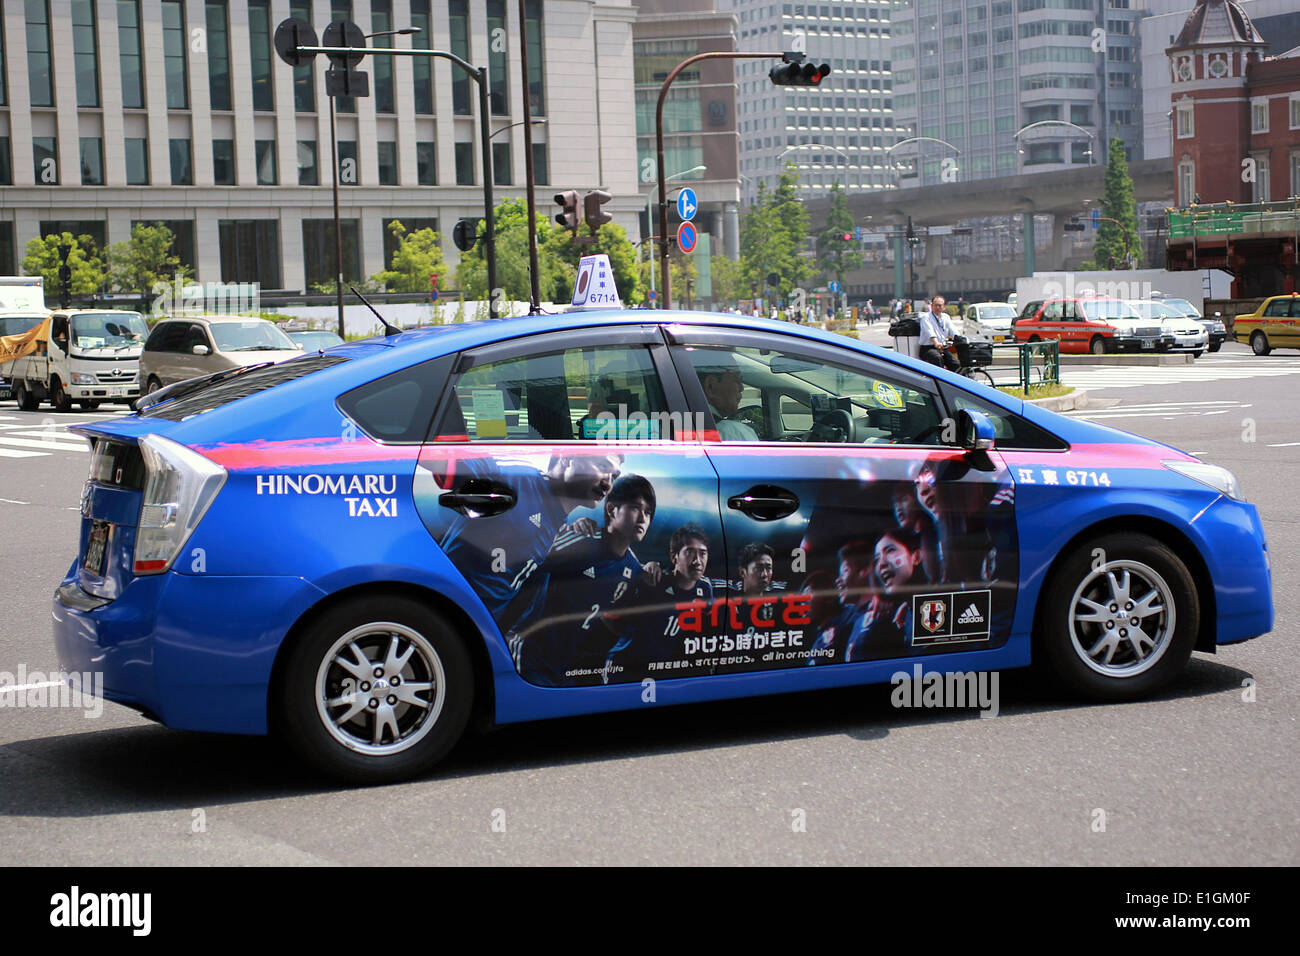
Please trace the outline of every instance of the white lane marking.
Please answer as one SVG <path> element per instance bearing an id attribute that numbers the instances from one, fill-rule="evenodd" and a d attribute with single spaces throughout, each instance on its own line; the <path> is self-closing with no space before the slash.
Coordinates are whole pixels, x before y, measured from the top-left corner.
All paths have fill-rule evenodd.
<path id="1" fill-rule="evenodd" d="M 22 458 L 48 456 L 48 452 L 21 451 L 4 448 L 0 448 L 0 457 L 9 458 Z"/>
<path id="2" fill-rule="evenodd" d="M 3 437 L 11 436 L 36 438 L 46 440 L 62 441 L 76 444 L 85 443 L 87 439 L 79 435 L 51 430 L 34 430 L 24 431 L 11 431 L 5 432 Z"/>
<path id="3" fill-rule="evenodd" d="M 20 505 L 25 505 L 29 504 L 29 502 L 12 499 L 0 498 L 0 502 L 15 504 Z"/>
<path id="4" fill-rule="evenodd" d="M 63 681 L 45 681 L 30 684 L 0 687 L 0 694 L 9 694 L 44 688 L 55 687 L 63 687 Z"/>
<path id="5" fill-rule="evenodd" d="M 67 441 L 47 440 L 41 441 L 30 439 L 10 437 L 6 435 L 0 435 L 0 444 L 15 446 L 21 448 L 30 448 L 88 453 L 90 449 L 87 444 L 75 445 Z"/>
<path id="6" fill-rule="evenodd" d="M 1280 443 L 1270 444 L 1266 447 L 1289 447 L 1300 446 L 1300 442 L 1289 442 L 1287 443 Z"/>

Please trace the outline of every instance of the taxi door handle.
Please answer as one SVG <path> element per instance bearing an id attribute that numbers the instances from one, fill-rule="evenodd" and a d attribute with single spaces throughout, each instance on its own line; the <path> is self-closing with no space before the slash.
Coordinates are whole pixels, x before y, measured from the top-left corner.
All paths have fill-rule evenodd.
<path id="1" fill-rule="evenodd" d="M 465 482 L 457 489 L 439 496 L 439 504 L 468 517 L 492 516 L 505 512 L 516 504 L 518 498 L 511 489 L 499 483 L 481 479 L 473 479 Z"/>
<path id="2" fill-rule="evenodd" d="M 778 520 L 793 514 L 799 507 L 799 499 L 792 493 L 780 487 L 769 485 L 757 485 L 741 494 L 730 497 L 727 502 L 730 509 L 739 511 L 756 520 L 765 521 Z"/>

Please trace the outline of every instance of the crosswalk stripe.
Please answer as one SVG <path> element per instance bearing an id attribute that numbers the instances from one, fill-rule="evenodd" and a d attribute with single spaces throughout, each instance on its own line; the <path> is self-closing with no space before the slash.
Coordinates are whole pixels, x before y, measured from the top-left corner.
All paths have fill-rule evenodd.
<path id="1" fill-rule="evenodd" d="M 89 452 L 89 446 L 84 444 L 80 445 L 64 442 L 9 437 L 8 435 L 0 435 L 0 445 L 49 450 L 83 452 Z"/>
<path id="2" fill-rule="evenodd" d="M 32 451 L 19 451 L 0 447 L 0 457 L 7 458 L 19 458 L 38 457 L 47 455 L 48 453 Z"/>
<path id="3" fill-rule="evenodd" d="M 66 432 L 59 432 L 33 429 L 26 431 L 12 431 L 0 432 L 0 437 L 14 436 L 56 441 L 63 441 L 78 445 L 86 443 L 86 438 Z"/>

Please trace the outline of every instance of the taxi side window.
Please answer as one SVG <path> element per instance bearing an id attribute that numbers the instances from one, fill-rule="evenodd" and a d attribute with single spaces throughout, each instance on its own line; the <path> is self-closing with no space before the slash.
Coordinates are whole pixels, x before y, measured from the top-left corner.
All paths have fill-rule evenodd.
<path id="1" fill-rule="evenodd" d="M 685 349 L 702 389 L 721 440 L 874 444 L 879 443 L 941 445 L 942 418 L 936 396 L 881 371 L 854 368 L 824 360 L 817 354 L 767 348 L 690 346 Z"/>
<path id="2" fill-rule="evenodd" d="M 597 346 L 523 355 L 469 368 L 458 377 L 436 433 L 445 440 L 496 441 L 576 441 L 666 439 L 674 437 L 671 416 L 648 348 L 641 346 Z"/>
<path id="3" fill-rule="evenodd" d="M 1292 302 L 1288 299 L 1279 299 L 1269 304 L 1264 314 L 1271 317 L 1286 317 L 1295 314 L 1292 309 Z"/>
<path id="4" fill-rule="evenodd" d="M 1044 318 L 1050 320 L 1060 320 L 1063 316 L 1063 304 L 1059 301 L 1052 301 L 1044 308 Z"/>
<path id="5" fill-rule="evenodd" d="M 1025 419 L 956 387 L 943 383 L 941 387 L 953 415 L 965 408 L 983 412 L 990 420 L 994 428 L 996 447 L 1009 450 L 1064 450 L 1069 447 L 1059 439 Z"/>

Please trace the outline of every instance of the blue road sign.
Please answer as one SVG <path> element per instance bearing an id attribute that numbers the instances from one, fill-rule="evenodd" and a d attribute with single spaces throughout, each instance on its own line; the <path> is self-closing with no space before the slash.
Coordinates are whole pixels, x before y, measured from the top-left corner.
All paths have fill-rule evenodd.
<path id="1" fill-rule="evenodd" d="M 1101 213 L 1100 209 L 1093 209 L 1091 212 L 1091 218 L 1093 227 L 1095 228 L 1099 227 L 1101 217 Z"/>
<path id="2" fill-rule="evenodd" d="M 651 302 L 655 301 L 658 297 L 658 293 L 656 289 L 651 289 L 648 293 L 648 297 Z"/>
<path id="3" fill-rule="evenodd" d="M 698 240 L 698 233 L 696 228 L 690 221 L 684 221 L 679 227 L 677 234 L 678 245 L 681 252 L 686 253 L 692 253 L 696 247 Z"/>
<path id="4" fill-rule="evenodd" d="M 861 226 L 857 226 L 855 229 L 855 237 L 857 242 L 862 242 L 863 236 L 863 230 Z"/>
<path id="5" fill-rule="evenodd" d="M 841 292 L 841 284 L 835 280 L 831 280 L 828 284 L 829 291 L 832 293 L 837 294 Z"/>
<path id="6" fill-rule="evenodd" d="M 430 296 L 430 301 L 435 302 L 439 299 L 439 292 L 436 287 L 431 289 Z"/>
<path id="7" fill-rule="evenodd" d="M 689 188 L 684 188 L 679 194 L 677 201 L 677 209 L 679 217 L 684 221 L 689 221 L 693 219 L 698 209 L 697 197 L 693 190 Z"/>

